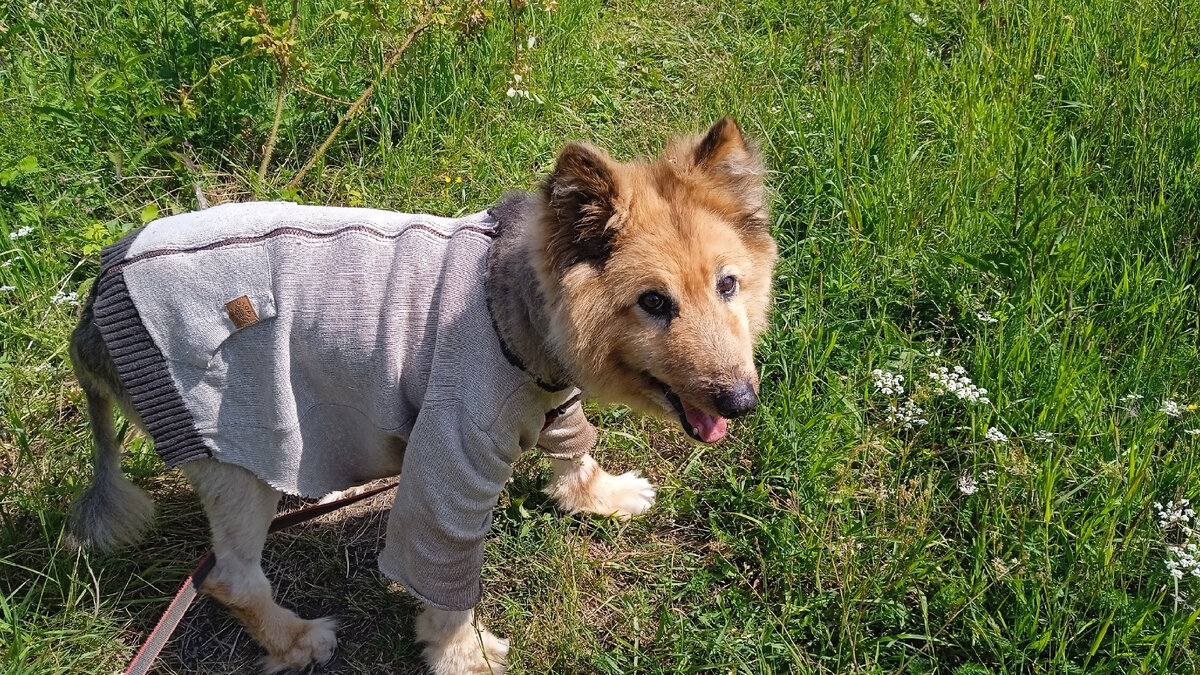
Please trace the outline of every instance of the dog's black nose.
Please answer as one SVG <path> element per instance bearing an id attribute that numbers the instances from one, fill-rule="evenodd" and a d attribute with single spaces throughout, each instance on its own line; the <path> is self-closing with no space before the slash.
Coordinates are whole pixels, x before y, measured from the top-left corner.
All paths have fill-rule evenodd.
<path id="1" fill-rule="evenodd" d="M 714 398 L 714 404 L 718 412 L 723 416 L 729 418 L 735 418 L 747 414 L 757 406 L 758 399 L 751 381 L 744 380 L 727 389 L 719 391 Z"/>

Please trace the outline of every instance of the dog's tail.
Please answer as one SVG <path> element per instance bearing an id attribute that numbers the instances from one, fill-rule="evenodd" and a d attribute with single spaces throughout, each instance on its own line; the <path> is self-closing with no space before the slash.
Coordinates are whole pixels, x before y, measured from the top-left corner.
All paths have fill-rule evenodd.
<path id="1" fill-rule="evenodd" d="M 116 396 L 124 392 L 106 347 L 94 322 L 92 312 L 93 296 L 86 305 L 71 339 L 70 351 L 76 374 L 86 397 L 89 420 L 95 444 L 94 475 L 91 485 L 80 494 L 73 504 L 68 527 L 68 545 L 77 548 L 82 547 L 104 552 L 138 542 L 153 521 L 155 508 L 149 495 L 126 478 L 121 471 L 122 448 L 119 443 L 113 415 Z"/>

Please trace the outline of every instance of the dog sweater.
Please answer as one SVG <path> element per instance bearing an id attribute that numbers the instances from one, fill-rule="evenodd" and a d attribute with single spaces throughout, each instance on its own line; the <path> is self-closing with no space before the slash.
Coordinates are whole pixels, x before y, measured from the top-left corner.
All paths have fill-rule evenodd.
<path id="1" fill-rule="evenodd" d="M 520 453 L 540 443 L 555 457 L 573 457 L 590 451 L 596 433 L 584 418 L 575 390 L 547 384 L 522 368 L 497 333 L 486 299 L 485 272 L 489 248 L 499 228 L 488 211 L 456 219 L 364 209 L 317 207 L 275 202 L 226 205 L 157 220 L 103 250 L 93 305 L 95 321 L 138 414 L 168 467 L 206 456 L 244 467 L 278 490 L 311 498 L 381 477 L 401 474 L 379 567 L 425 603 L 447 610 L 468 609 L 477 603 L 484 541 L 497 499 Z"/>

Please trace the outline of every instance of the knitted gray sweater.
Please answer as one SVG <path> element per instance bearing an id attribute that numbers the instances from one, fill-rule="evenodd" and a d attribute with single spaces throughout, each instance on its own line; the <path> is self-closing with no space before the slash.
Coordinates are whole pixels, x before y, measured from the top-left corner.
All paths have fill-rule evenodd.
<path id="1" fill-rule="evenodd" d="M 208 456 L 247 468 L 279 491 L 314 497 L 376 478 L 401 474 L 379 568 L 428 604 L 451 610 L 470 608 L 478 600 L 482 547 L 496 501 L 520 453 L 540 443 L 558 457 L 585 454 L 596 440 L 570 388 L 557 388 L 526 371 L 498 334 L 486 300 L 485 273 L 499 223 L 487 211 L 458 219 L 371 210 L 304 206 L 287 203 L 229 204 L 156 221 L 104 250 L 94 309 L 96 322 L 132 400 L 160 453 L 169 466 Z M 565 405 L 565 413 L 550 425 L 548 413 Z"/>

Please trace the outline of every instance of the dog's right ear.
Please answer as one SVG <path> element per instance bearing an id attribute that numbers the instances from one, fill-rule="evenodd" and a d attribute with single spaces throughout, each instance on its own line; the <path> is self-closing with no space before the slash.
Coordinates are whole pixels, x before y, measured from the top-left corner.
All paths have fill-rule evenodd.
<path id="1" fill-rule="evenodd" d="M 543 192 L 549 211 L 545 235 L 546 255 L 552 267 L 560 272 L 578 263 L 586 263 L 602 267 L 611 253 L 612 240 L 616 233 L 615 217 L 621 192 L 619 184 L 619 168 L 604 150 L 581 143 L 568 143 L 559 155 L 554 172 L 544 181 Z"/>

